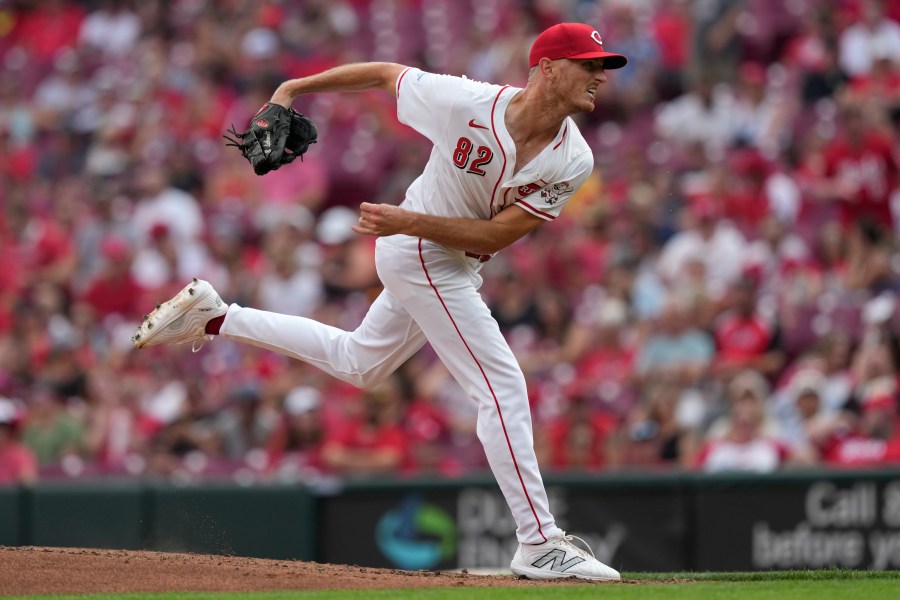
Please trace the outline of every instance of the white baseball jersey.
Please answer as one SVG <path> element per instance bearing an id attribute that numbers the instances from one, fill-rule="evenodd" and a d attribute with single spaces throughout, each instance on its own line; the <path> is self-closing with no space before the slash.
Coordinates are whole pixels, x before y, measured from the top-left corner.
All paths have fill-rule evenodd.
<path id="1" fill-rule="evenodd" d="M 424 172 L 408 188 L 403 207 L 408 210 L 439 216 L 489 219 L 513 203 L 541 219 L 552 220 L 558 216 L 563 206 L 588 177 L 594 165 L 593 153 L 571 119 L 567 118 L 553 142 L 515 174 L 515 145 L 506 127 L 505 114 L 510 101 L 522 89 L 483 83 L 454 76 L 433 74 L 409 67 L 397 79 L 398 119 L 426 136 L 434 145 Z"/>

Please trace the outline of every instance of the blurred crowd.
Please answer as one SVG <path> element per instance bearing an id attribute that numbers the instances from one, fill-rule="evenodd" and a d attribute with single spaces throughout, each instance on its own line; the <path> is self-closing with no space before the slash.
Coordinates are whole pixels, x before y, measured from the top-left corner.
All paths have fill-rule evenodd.
<path id="1" fill-rule="evenodd" d="M 133 351 L 129 339 L 144 314 L 196 276 L 210 280 L 227 302 L 305 316 L 352 330 L 380 290 L 372 259 L 374 242 L 350 231 L 359 201 L 399 203 L 429 154 L 426 140 L 396 121 L 393 98 L 377 93 L 300 97 L 294 105 L 319 126 L 319 141 L 300 162 L 259 178 L 237 152 L 227 152 L 220 135 L 233 123 L 241 130 L 281 80 L 352 61 L 387 60 L 498 83 L 524 85 L 529 44 L 544 27 L 563 20 L 595 23 L 608 49 L 628 55 L 628 68 L 609 73 L 593 113 L 577 119 L 597 158 L 593 176 L 557 219 L 485 263 L 483 293 L 529 378 L 537 451 L 545 471 L 682 470 L 767 472 L 795 466 L 867 467 L 900 463 L 898 317 L 900 202 L 900 1 L 868 0 L 0 0 L 0 484 L 75 477 L 229 478 L 238 481 L 307 481 L 378 474 L 459 476 L 488 468 L 474 430 L 476 409 L 427 346 L 380 388 L 360 391 L 278 355 L 216 338 L 196 354 L 182 346 Z"/>

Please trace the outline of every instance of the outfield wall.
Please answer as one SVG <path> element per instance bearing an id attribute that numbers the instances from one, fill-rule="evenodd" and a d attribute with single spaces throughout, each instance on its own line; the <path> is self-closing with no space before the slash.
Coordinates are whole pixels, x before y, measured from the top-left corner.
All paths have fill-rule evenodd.
<path id="1" fill-rule="evenodd" d="M 471 568 L 507 568 L 515 548 L 514 527 L 504 500 L 490 477 L 448 481 L 418 479 L 359 481 L 317 489 L 300 486 L 170 485 L 142 482 L 45 483 L 29 489 L 0 488 L 0 545 L 30 545 L 185 551 L 416 569 Z M 900 470 L 869 472 L 786 472 L 763 476 L 711 476 L 690 474 L 547 477 L 547 486 L 554 512 L 563 528 L 589 542 L 598 558 L 624 571 L 642 571 L 803 569 L 836 566 L 857 569 L 900 569 Z"/>

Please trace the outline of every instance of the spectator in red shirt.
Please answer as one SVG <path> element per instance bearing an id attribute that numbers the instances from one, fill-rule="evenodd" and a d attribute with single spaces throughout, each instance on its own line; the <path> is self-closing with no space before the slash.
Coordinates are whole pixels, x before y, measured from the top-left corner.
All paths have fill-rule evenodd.
<path id="1" fill-rule="evenodd" d="M 851 100 L 865 106 L 867 111 L 871 110 L 876 111 L 887 110 L 896 121 L 900 107 L 900 72 L 892 62 L 890 56 L 885 54 L 879 54 L 873 57 L 872 70 L 868 73 L 855 78 L 850 83 L 848 94 Z"/>
<path id="2" fill-rule="evenodd" d="M 795 67 L 806 73 L 818 73 L 823 71 L 829 63 L 829 46 L 836 47 L 837 30 L 833 6 L 824 5 L 810 8 L 795 34 L 786 43 L 783 50 L 782 58 L 789 67 Z"/>
<path id="3" fill-rule="evenodd" d="M 0 397 L 0 486 L 16 484 L 30 485 L 36 481 L 38 476 L 37 461 L 32 451 L 17 441 L 18 421 L 17 408 L 13 402 L 6 398 Z"/>
<path id="4" fill-rule="evenodd" d="M 131 273 L 132 259 L 132 250 L 125 241 L 117 237 L 109 237 L 102 243 L 101 250 L 105 259 L 105 265 L 101 272 L 90 282 L 81 299 L 96 312 L 97 316 L 101 318 L 114 314 L 129 317 L 136 316 L 139 307 L 146 303 L 141 302 L 143 290 L 135 281 Z"/>
<path id="5" fill-rule="evenodd" d="M 22 188 L 18 188 L 18 192 L 10 189 L 10 198 L 2 198 L 3 214 L 0 218 L 0 252 L 4 265 L 0 267 L 0 283 L 8 284 L 11 289 L 20 291 L 34 281 L 47 280 L 64 285 L 69 284 L 74 272 L 77 258 L 69 235 L 64 229 L 59 220 L 38 215 L 29 207 L 32 203 L 28 197 L 21 194 Z"/>
<path id="6" fill-rule="evenodd" d="M 543 439 L 537 444 L 543 448 L 541 463 L 555 470 L 577 469 L 584 471 L 594 471 L 602 469 L 609 462 L 608 451 L 612 434 L 618 422 L 611 414 L 592 410 L 587 399 L 582 394 L 574 394 L 570 399 L 564 413 L 552 421 L 537 434 Z"/>
<path id="7" fill-rule="evenodd" d="M 891 195 L 897 187 L 898 169 L 890 139 L 873 126 L 857 105 L 846 105 L 840 112 L 841 133 L 825 147 L 823 179 L 817 191 L 821 198 L 838 203 L 842 222 L 846 227 L 866 217 L 889 231 L 893 231 L 893 218 L 890 202 Z"/>
<path id="8" fill-rule="evenodd" d="M 402 399 L 395 381 L 389 380 L 378 387 L 366 391 L 362 398 L 358 414 L 352 415 L 334 431 L 329 431 L 322 448 L 322 462 L 326 469 L 345 475 L 368 475 L 394 472 L 406 463 L 407 457 L 407 441 L 400 423 Z"/>
<path id="9" fill-rule="evenodd" d="M 79 4 L 61 0 L 44 0 L 39 3 L 34 3 L 36 9 L 24 11 L 13 33 L 16 40 L 36 59 L 48 66 L 57 53 L 64 48 L 73 48 L 77 46 L 79 31 L 85 14 Z"/>
<path id="10" fill-rule="evenodd" d="M 586 300 L 577 312 L 576 318 L 568 328 L 560 352 L 551 363 L 562 361 L 574 365 L 578 393 L 585 395 L 595 407 L 600 406 L 622 416 L 633 404 L 636 396 L 634 388 L 635 380 L 634 366 L 636 349 L 628 342 L 629 319 L 628 308 L 624 300 L 614 297 L 607 297 L 599 302 Z"/>
<path id="11" fill-rule="evenodd" d="M 859 416 L 851 421 L 851 426 L 836 434 L 825 443 L 822 452 L 824 461 L 831 466 L 860 467 L 900 463 L 900 427 L 898 427 L 897 402 L 896 393 L 876 393 L 863 399 L 859 404 Z"/>
<path id="12" fill-rule="evenodd" d="M 731 308 L 719 317 L 714 325 L 714 335 L 718 352 L 713 368 L 716 373 L 726 377 L 734 374 L 743 369 L 752 369 L 767 375 L 776 374 L 784 364 L 785 358 L 780 343 L 777 325 L 762 315 L 757 310 L 757 296 L 758 284 L 752 275 L 746 274 L 731 288 L 729 303 Z"/>
<path id="13" fill-rule="evenodd" d="M 684 73 L 689 64 L 691 49 L 691 37 L 694 24 L 690 14 L 691 6 L 686 2 L 660 3 L 652 18 L 650 28 L 660 51 L 660 58 L 663 68 L 659 70 L 657 84 L 662 100 L 670 100 L 683 90 L 683 81 Z"/>
<path id="14" fill-rule="evenodd" d="M 403 425 L 409 451 L 409 459 L 405 472 L 412 475 L 437 474 L 448 477 L 461 476 L 467 467 L 454 451 L 452 438 L 453 434 L 448 416 L 434 400 L 425 396 L 414 400 L 406 410 Z"/>

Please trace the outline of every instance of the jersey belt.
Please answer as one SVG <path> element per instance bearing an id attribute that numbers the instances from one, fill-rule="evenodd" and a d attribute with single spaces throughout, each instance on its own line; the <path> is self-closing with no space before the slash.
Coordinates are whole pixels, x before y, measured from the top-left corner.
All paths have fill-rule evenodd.
<path id="1" fill-rule="evenodd" d="M 478 259 L 482 263 L 489 261 L 493 255 L 484 255 L 470 252 L 466 251 L 465 254 L 468 257 Z"/>

